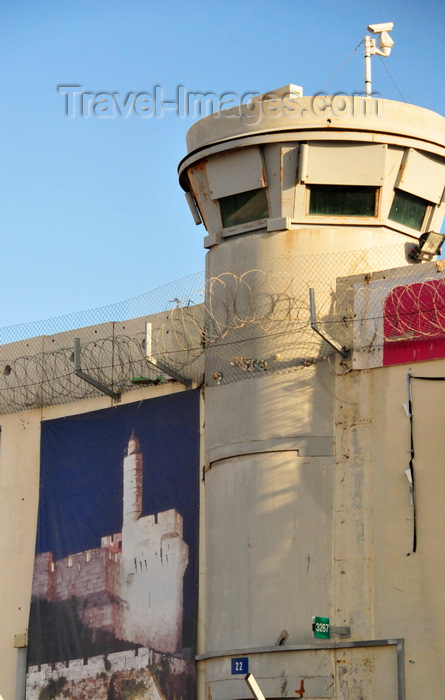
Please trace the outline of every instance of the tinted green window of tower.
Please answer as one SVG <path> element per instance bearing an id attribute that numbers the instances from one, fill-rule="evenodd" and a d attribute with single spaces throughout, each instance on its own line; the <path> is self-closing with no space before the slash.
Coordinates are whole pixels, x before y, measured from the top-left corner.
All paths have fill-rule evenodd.
<path id="1" fill-rule="evenodd" d="M 269 210 L 266 192 L 264 188 L 257 189 L 228 196 L 219 199 L 223 226 L 225 228 L 239 225 L 269 217 Z"/>
<path id="2" fill-rule="evenodd" d="M 368 186 L 319 185 L 310 185 L 310 192 L 309 214 L 315 215 L 334 216 L 374 216 L 375 210 L 376 188 Z"/>
<path id="3" fill-rule="evenodd" d="M 421 198 L 401 190 L 396 191 L 388 218 L 401 224 L 417 230 L 421 229 L 426 210 L 429 203 Z"/>

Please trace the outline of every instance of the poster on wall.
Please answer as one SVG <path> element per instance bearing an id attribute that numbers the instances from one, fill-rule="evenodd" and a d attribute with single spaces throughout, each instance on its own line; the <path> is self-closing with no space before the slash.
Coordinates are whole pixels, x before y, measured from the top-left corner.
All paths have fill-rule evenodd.
<path id="1" fill-rule="evenodd" d="M 93 698 L 97 700 L 177 700 L 195 697 L 194 665 L 197 598 L 199 446 L 199 392 L 189 391 L 101 410 L 42 422 L 39 512 L 30 619 L 26 695 L 27 700 L 50 700 L 57 698 Z"/>

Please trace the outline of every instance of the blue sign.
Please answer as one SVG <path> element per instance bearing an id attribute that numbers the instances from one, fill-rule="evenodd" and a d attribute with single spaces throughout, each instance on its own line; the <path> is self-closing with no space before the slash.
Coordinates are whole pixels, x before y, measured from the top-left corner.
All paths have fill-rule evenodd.
<path id="1" fill-rule="evenodd" d="M 247 674 L 249 671 L 249 661 L 248 657 L 241 657 L 237 658 L 231 658 L 231 671 L 232 675 L 241 674 Z"/>

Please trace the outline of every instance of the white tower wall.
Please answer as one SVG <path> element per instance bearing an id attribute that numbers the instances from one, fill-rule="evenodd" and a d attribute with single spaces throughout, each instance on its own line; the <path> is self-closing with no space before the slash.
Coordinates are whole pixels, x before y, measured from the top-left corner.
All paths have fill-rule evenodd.
<path id="1" fill-rule="evenodd" d="M 309 288 L 314 288 L 325 319 L 334 314 L 336 277 L 409 264 L 407 254 L 422 233 L 439 226 L 443 218 L 445 175 L 445 119 L 416 107 L 381 101 L 381 113 L 340 115 L 314 112 L 314 98 L 300 98 L 300 114 L 284 114 L 282 99 L 264 99 L 253 120 L 247 109 L 207 117 L 190 129 L 187 141 L 189 152 L 180 165 L 181 185 L 192 194 L 207 229 L 207 297 L 209 341 L 206 356 L 205 516 L 205 562 L 200 594 L 205 616 L 199 652 L 200 695 L 218 700 L 250 697 L 250 692 L 230 668 L 230 657 L 247 657 L 267 698 L 302 692 L 305 697 L 374 698 L 374 688 L 385 688 L 385 698 L 400 697 L 401 651 L 395 642 L 386 656 L 380 647 L 361 643 L 376 640 L 373 616 L 375 600 L 385 594 L 374 590 L 374 562 L 382 553 L 371 535 L 372 498 L 369 493 L 370 427 L 373 410 L 365 375 L 350 374 L 342 388 L 349 418 L 344 422 L 339 406 L 343 399 L 336 376 L 347 370 L 336 360 L 314 359 L 314 344 L 308 354 Z M 230 367 L 255 360 L 262 370 L 273 362 L 279 370 L 280 353 L 273 357 L 273 327 L 264 323 L 281 307 L 302 330 L 295 334 L 295 326 L 275 340 L 277 347 L 293 346 L 293 368 L 288 358 L 283 370 L 229 378 Z M 350 648 L 334 654 L 329 647 L 320 655 L 311 633 L 311 615 L 327 616 L 335 626 L 351 625 Z M 337 211 L 330 198 L 348 192 L 358 206 Z M 236 358 L 243 329 L 252 328 L 248 342 L 249 358 Z M 279 634 L 285 628 L 289 653 L 277 647 Z M 285 304 L 290 298 L 300 300 L 295 306 Z M 378 672 L 385 680 L 385 686 L 376 681 Z M 322 353 L 322 340 L 314 343 Z M 357 397 L 358 384 L 365 393 Z M 403 208 L 408 201 L 409 217 Z"/>

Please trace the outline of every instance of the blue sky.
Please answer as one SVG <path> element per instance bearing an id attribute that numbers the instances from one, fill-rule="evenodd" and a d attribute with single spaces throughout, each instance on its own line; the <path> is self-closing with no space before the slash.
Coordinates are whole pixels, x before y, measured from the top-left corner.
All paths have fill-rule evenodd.
<path id="1" fill-rule="evenodd" d="M 387 98 L 418 104 L 445 115 L 445 90 L 443 86 L 445 5 L 444 0 L 392 0 L 361 3 L 349 0 L 201 1 L 102 0 L 4 1 L 0 5 L 1 40 L 1 158 L 0 221 L 1 227 L 0 326 L 39 320 L 123 301 L 204 268 L 203 227 L 194 225 L 177 179 L 177 164 L 185 154 L 185 135 L 195 119 L 164 111 L 163 116 L 138 117 L 133 108 L 128 117 L 66 116 L 66 98 L 57 86 L 79 85 L 84 92 L 97 93 L 153 93 L 155 86 L 161 86 L 164 100 L 174 100 L 178 84 L 190 92 L 236 93 L 261 92 L 290 83 L 302 85 L 307 95 L 326 89 L 327 93 L 363 91 L 363 51 L 360 47 L 325 89 L 327 82 L 365 36 L 368 23 L 394 21 L 394 47 L 388 60 L 373 58 L 373 88 Z"/>

